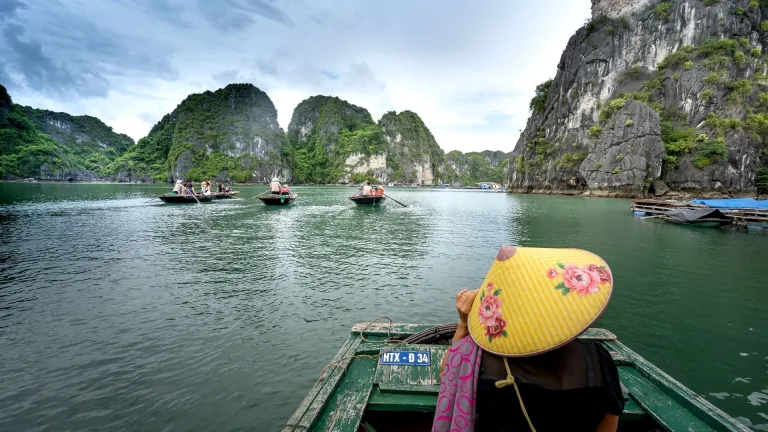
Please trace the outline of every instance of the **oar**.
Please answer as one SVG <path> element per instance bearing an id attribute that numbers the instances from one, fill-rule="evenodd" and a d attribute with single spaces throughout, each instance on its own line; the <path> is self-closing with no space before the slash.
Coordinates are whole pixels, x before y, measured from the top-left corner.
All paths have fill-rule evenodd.
<path id="1" fill-rule="evenodd" d="M 202 204 L 200 203 L 193 190 L 192 196 L 197 202 L 198 204 Z"/>
<path id="2" fill-rule="evenodd" d="M 406 207 L 408 206 L 398 201 L 390 196 L 389 196 L 386 194 L 381 195 L 392 200 L 404 207 Z"/>

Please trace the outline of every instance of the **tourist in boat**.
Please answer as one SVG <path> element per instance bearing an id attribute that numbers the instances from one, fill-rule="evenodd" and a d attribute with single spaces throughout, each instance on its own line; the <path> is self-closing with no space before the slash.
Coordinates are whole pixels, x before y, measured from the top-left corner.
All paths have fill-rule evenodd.
<path id="1" fill-rule="evenodd" d="M 438 407 L 433 424 L 433 431 L 473 430 L 480 431 L 616 431 L 624 405 L 618 371 L 609 353 L 595 341 L 576 339 L 604 312 L 612 293 L 612 276 L 604 260 L 590 252 L 573 249 L 548 249 L 503 247 L 499 252 L 480 290 L 462 290 L 455 298 L 460 321 L 451 346 L 443 359 Z M 467 400 L 476 402 L 467 406 Z"/>
<path id="2" fill-rule="evenodd" d="M 172 192 L 175 195 L 181 195 L 182 193 L 183 188 L 184 188 L 182 180 L 177 180 L 175 184 L 174 188 Z"/>
<path id="3" fill-rule="evenodd" d="M 279 195 L 281 194 L 281 185 L 278 178 L 274 177 L 271 182 L 270 185 L 270 189 L 272 194 Z"/>
<path id="4" fill-rule="evenodd" d="M 224 185 L 220 183 L 218 185 L 218 190 L 217 188 L 218 193 L 223 193 L 224 191 Z"/>
<path id="5" fill-rule="evenodd" d="M 226 189 L 225 189 L 227 193 L 231 193 L 232 191 L 231 186 L 229 185 L 227 185 Z"/>
<path id="6" fill-rule="evenodd" d="M 371 183 L 368 180 L 363 187 L 361 191 L 361 194 L 365 196 L 371 195 L 372 191 Z"/>
<path id="7" fill-rule="evenodd" d="M 381 196 L 385 195 L 384 194 L 384 190 L 383 185 L 378 185 L 376 189 L 376 195 Z"/>
<path id="8" fill-rule="evenodd" d="M 287 184 L 283 184 L 285 185 L 281 185 L 281 195 L 290 195 L 290 190 Z"/>
<path id="9" fill-rule="evenodd" d="M 204 183 L 203 190 L 203 194 L 206 195 L 210 195 L 211 193 L 211 184 L 209 181 L 205 181 Z"/>
<path id="10" fill-rule="evenodd" d="M 195 195 L 194 184 L 191 182 L 190 181 L 187 185 L 187 189 L 188 195 Z"/>

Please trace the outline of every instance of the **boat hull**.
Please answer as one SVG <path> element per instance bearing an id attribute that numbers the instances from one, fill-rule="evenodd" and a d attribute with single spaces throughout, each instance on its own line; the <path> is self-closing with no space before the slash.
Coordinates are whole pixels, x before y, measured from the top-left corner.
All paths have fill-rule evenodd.
<path id="1" fill-rule="evenodd" d="M 359 206 L 368 206 L 383 205 L 386 199 L 384 196 L 353 196 L 348 198 Z"/>
<path id="2" fill-rule="evenodd" d="M 263 203 L 268 206 L 283 206 L 290 205 L 298 196 L 294 194 L 289 195 L 259 196 L 258 195 L 258 199 Z"/>
<path id="3" fill-rule="evenodd" d="M 220 192 L 212 193 L 213 198 L 216 199 L 231 199 L 236 197 L 239 193 L 239 191 L 228 192 Z"/>
<path id="4" fill-rule="evenodd" d="M 206 202 L 209 202 L 213 200 L 213 196 L 198 195 L 196 201 L 194 197 L 190 196 L 172 195 L 162 195 L 158 197 L 162 202 L 172 204 L 194 204 Z"/>
<path id="5" fill-rule="evenodd" d="M 456 328 L 456 324 L 440 326 L 417 324 L 359 323 L 352 328 L 350 336 L 324 371 L 322 375 L 281 431 L 286 432 L 328 431 L 355 432 L 362 430 L 389 430 L 430 431 L 440 388 L 440 364 Z M 579 338 L 597 342 L 608 351 L 617 367 L 627 403 L 619 420 L 619 430 L 649 430 L 734 431 L 749 432 L 748 428 L 684 386 L 618 341 L 615 335 L 604 329 L 590 329 Z M 382 364 L 379 353 L 393 350 L 398 351 L 429 353 L 431 360 L 418 366 L 390 365 Z"/>

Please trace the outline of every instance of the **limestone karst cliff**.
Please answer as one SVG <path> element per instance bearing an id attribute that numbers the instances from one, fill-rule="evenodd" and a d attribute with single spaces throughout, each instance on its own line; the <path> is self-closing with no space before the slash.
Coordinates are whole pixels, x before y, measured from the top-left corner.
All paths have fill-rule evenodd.
<path id="1" fill-rule="evenodd" d="M 732 194 L 752 194 L 768 190 L 768 157 L 765 143 L 768 132 L 768 81 L 764 48 L 768 38 L 768 2 L 753 0 L 593 0 L 592 19 L 572 36 L 562 55 L 554 78 L 539 86 L 531 103 L 531 116 L 517 143 L 510 162 L 508 179 L 512 190 L 522 191 L 633 196 L 679 191 L 695 194 L 723 193 Z"/>

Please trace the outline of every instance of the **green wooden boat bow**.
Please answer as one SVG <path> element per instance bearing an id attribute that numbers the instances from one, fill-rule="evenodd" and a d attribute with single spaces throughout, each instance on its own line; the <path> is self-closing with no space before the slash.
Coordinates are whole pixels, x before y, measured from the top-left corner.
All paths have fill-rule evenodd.
<path id="1" fill-rule="evenodd" d="M 389 340 L 402 340 L 417 333 L 431 329 L 434 325 L 412 324 L 360 323 L 353 326 L 350 336 L 284 427 L 282 432 L 329 431 L 349 432 L 418 431 L 430 431 L 440 385 L 439 374 L 440 362 L 448 346 L 444 345 L 393 343 Z M 615 335 L 604 329 L 590 329 L 579 338 L 599 341 L 611 354 L 618 368 L 626 401 L 625 409 L 620 418 L 619 431 L 647 431 L 660 429 L 670 431 L 739 431 L 750 432 L 748 428 L 684 386 L 618 341 Z M 421 351 L 431 353 L 431 366 L 381 365 L 379 357 L 381 350 L 393 350 L 405 351 Z"/>

